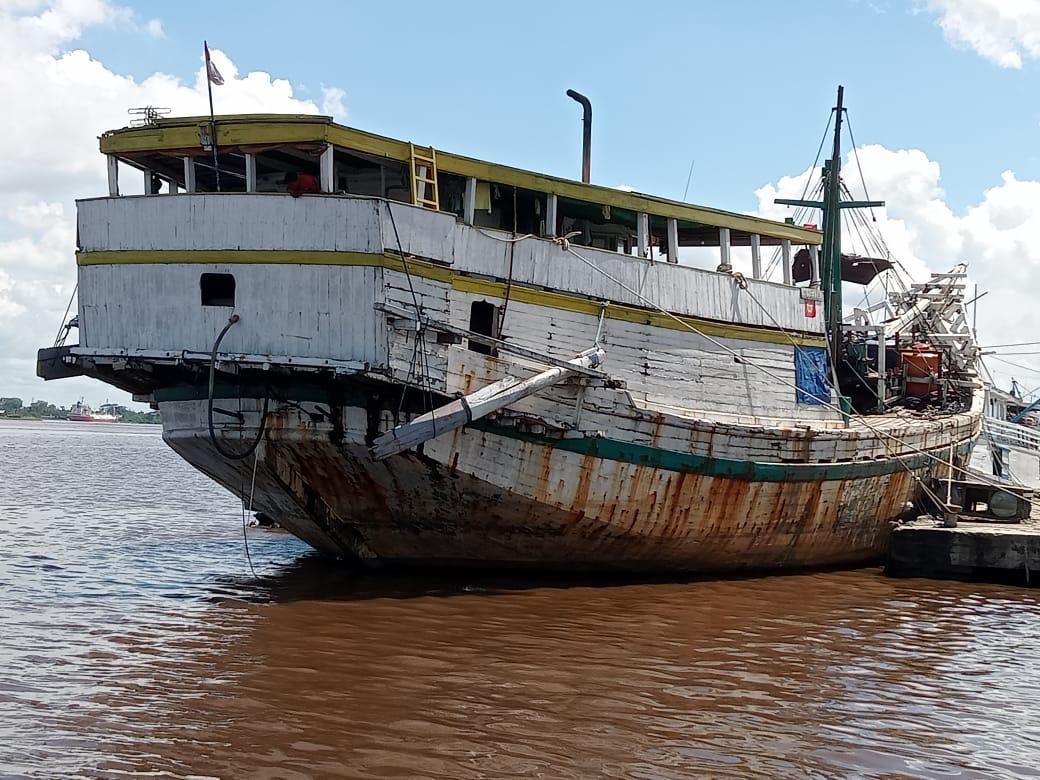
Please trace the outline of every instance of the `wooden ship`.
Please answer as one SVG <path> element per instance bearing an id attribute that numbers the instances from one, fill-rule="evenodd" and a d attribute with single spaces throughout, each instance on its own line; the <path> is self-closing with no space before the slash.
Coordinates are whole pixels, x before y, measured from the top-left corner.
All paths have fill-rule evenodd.
<path id="1" fill-rule="evenodd" d="M 48 379 L 85 374 L 130 392 L 161 412 L 165 441 L 189 463 L 320 551 L 366 563 L 710 572 L 852 564 L 879 556 L 893 522 L 932 478 L 963 467 L 980 428 L 983 395 L 974 369 L 978 353 L 963 312 L 964 266 L 892 294 L 879 309 L 842 311 L 842 277 L 868 281 L 888 264 L 841 254 L 841 209 L 871 204 L 842 202 L 840 94 L 832 150 L 817 200 L 791 202 L 823 210 L 820 230 L 589 184 L 587 145 L 582 182 L 512 168 L 344 127 L 325 117 L 273 115 L 161 118 L 103 134 L 99 142 L 109 170 L 109 194 L 78 201 L 78 341 L 40 350 L 38 374 Z M 121 195 L 119 173 L 129 167 L 144 175 L 144 196 Z M 678 262 L 685 246 L 717 256 L 714 270 Z M 763 252 L 778 258 L 780 280 L 765 279 Z M 737 250 L 751 255 L 750 273 L 733 271 Z"/>

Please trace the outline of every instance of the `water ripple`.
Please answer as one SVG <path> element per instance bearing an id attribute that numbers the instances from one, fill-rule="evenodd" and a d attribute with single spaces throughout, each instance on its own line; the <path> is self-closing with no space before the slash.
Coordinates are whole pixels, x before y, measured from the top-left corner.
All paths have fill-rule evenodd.
<path id="1" fill-rule="evenodd" d="M 643 778 L 746 777 L 1037 777 L 1040 764 L 1040 674 L 1032 660 L 1040 639 L 1040 602 L 1030 590 L 885 578 L 875 569 L 729 581 L 656 582 L 525 579 L 485 574 L 363 576 L 322 560 L 285 534 L 251 529 L 250 546 L 260 577 L 254 581 L 244 557 L 239 504 L 167 450 L 154 428 L 0 423 L 0 774 L 17 776 L 314 777 L 594 777 Z"/>

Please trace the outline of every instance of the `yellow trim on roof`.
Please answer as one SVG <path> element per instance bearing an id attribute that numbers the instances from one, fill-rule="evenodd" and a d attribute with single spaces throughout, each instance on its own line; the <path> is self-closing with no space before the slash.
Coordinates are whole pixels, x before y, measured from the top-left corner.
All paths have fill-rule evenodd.
<path id="1" fill-rule="evenodd" d="M 474 159 L 437 149 L 438 170 L 491 182 L 554 194 L 568 198 L 707 225 L 728 228 L 778 239 L 788 239 L 797 244 L 822 244 L 822 233 L 794 225 L 592 184 L 588 184 Z M 400 161 L 409 160 L 409 143 L 336 124 L 328 117 L 297 115 L 235 115 L 217 117 L 217 144 L 224 147 L 317 142 L 328 142 L 340 147 Z M 209 122 L 208 116 L 159 120 L 155 125 L 110 131 L 100 137 L 100 149 L 104 154 L 129 155 L 143 152 L 197 149 L 201 155 L 198 126 Z"/>
<path id="2" fill-rule="evenodd" d="M 101 250 L 76 253 L 77 266 L 168 264 L 265 264 L 326 265 L 376 267 L 403 273 L 405 269 L 400 255 L 392 253 L 369 253 L 350 251 L 266 250 Z M 706 335 L 768 343 L 826 346 L 823 337 L 779 331 L 764 327 L 724 323 L 676 314 L 678 319 Z M 408 258 L 408 272 L 418 277 L 451 284 L 453 289 L 461 292 L 505 299 L 507 287 L 505 282 L 462 274 L 430 261 Z M 574 293 L 551 291 L 515 282 L 509 288 L 510 300 L 599 317 L 603 308 L 600 300 Z M 606 308 L 606 318 L 678 330 L 689 330 L 683 324 L 660 312 L 623 304 L 609 303 Z"/>

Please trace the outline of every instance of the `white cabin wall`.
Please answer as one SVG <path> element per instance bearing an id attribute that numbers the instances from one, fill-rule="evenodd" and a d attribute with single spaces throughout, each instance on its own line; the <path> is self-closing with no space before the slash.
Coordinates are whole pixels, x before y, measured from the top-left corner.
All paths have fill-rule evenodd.
<path id="1" fill-rule="evenodd" d="M 459 272 L 505 279 L 509 274 L 510 234 L 458 224 L 454 216 L 398 203 L 390 205 L 377 199 L 333 196 L 292 197 L 286 194 L 194 193 L 166 199 L 155 196 L 90 199 L 78 202 L 80 250 L 316 250 L 398 254 L 398 236 L 404 253 L 446 264 Z M 514 282 L 646 308 L 658 307 L 674 313 L 726 322 L 823 334 L 823 318 L 807 318 L 799 289 L 750 279 L 747 293 L 730 276 L 665 262 L 656 262 L 586 247 L 574 247 L 594 268 L 547 239 L 528 238 L 516 243 L 512 254 Z M 638 293 L 634 294 L 606 276 L 604 272 Z"/>
<path id="2" fill-rule="evenodd" d="M 256 264 L 123 264 L 82 266 L 79 271 L 80 346 L 105 350 L 148 350 L 209 352 L 219 332 L 233 312 L 242 317 L 223 340 L 220 351 L 279 356 L 294 356 L 370 362 L 374 367 L 385 362 L 385 340 L 383 320 L 372 304 L 383 297 L 382 269 L 372 267 Z M 235 308 L 201 305 L 200 278 L 202 273 L 225 273 L 233 275 L 236 283 Z"/>
<path id="3" fill-rule="evenodd" d="M 436 390 L 443 391 L 446 385 L 447 361 L 447 344 L 437 344 L 436 332 L 427 331 L 418 345 L 414 322 L 400 321 L 400 327 L 386 327 L 387 353 L 391 370 L 396 379 L 414 384 L 427 384 Z M 415 301 L 418 301 L 425 317 L 435 321 L 446 322 L 451 320 L 450 285 L 445 282 L 389 270 L 383 270 L 383 298 L 388 304 L 411 313 L 415 312 Z M 382 322 L 388 322 L 385 314 L 381 312 L 377 314 Z"/>
<path id="4" fill-rule="evenodd" d="M 715 411 L 736 415 L 785 417 L 796 413 L 801 417 L 828 419 L 835 415 L 828 410 L 796 404 L 794 387 L 795 379 L 793 345 L 724 338 L 716 339 L 757 366 L 737 362 L 732 355 L 695 333 L 606 318 L 600 339 L 605 352 L 602 369 L 612 377 L 623 380 L 638 406 Z M 594 345 L 600 318 L 591 314 L 561 310 L 512 300 L 507 306 L 502 336 L 511 344 L 540 352 L 565 361 Z M 467 329 L 471 302 L 485 300 L 501 308 L 503 299 L 483 294 L 454 291 L 451 324 Z M 783 378 L 788 384 L 779 383 L 773 376 Z M 759 369 L 767 369 L 773 377 Z"/>
<path id="5" fill-rule="evenodd" d="M 670 312 L 720 321 L 774 328 L 776 324 L 794 331 L 823 334 L 825 327 L 821 317 L 807 318 L 799 289 L 748 278 L 748 292 L 742 291 L 731 276 L 664 262 L 653 262 L 613 252 L 576 246 L 572 249 L 590 262 L 594 268 L 547 239 L 529 238 L 516 243 L 513 259 L 513 278 L 515 282 L 609 300 L 642 308 L 653 308 L 646 302 Z M 502 278 L 509 275 L 509 233 L 457 225 L 452 270 Z M 636 293 L 628 292 L 618 281 Z"/>
<path id="6" fill-rule="evenodd" d="M 141 197 L 105 198 L 77 201 L 79 244 L 82 251 L 115 250 L 235 250 L 242 249 L 383 252 L 382 202 L 376 199 L 311 196 L 294 198 L 287 194 L 184 194 L 175 198 Z"/>
<path id="7" fill-rule="evenodd" d="M 284 262 L 187 263 L 125 262 L 80 267 L 81 333 L 84 347 L 208 352 L 231 310 L 200 305 L 199 279 L 202 272 L 231 273 L 237 280 L 236 310 L 243 320 L 228 333 L 223 349 L 247 353 L 363 361 L 378 367 L 388 363 L 397 377 L 418 380 L 413 336 L 400 322 L 393 328 L 373 304 L 382 300 L 411 312 L 414 294 L 427 317 L 468 329 L 471 302 L 485 298 L 501 306 L 501 298 L 466 291 L 491 279 L 497 292 L 508 277 L 517 287 L 570 294 L 570 301 L 547 295 L 545 305 L 510 300 L 503 334 L 510 342 L 566 360 L 593 345 L 599 323 L 596 314 L 561 307 L 606 301 L 647 309 L 647 300 L 667 311 L 718 322 L 818 333 L 823 331 L 822 317 L 807 318 L 799 289 L 749 279 L 744 291 L 732 276 L 575 246 L 585 262 L 549 240 L 529 238 L 512 243 L 510 233 L 479 229 L 458 223 L 454 216 L 371 198 L 221 193 L 92 199 L 78 203 L 81 251 L 228 251 L 247 261 L 250 252 L 267 250 L 359 253 L 372 259 L 329 255 L 327 264 L 292 265 Z M 793 346 L 740 339 L 719 340 L 778 377 L 780 381 L 732 356 L 695 332 L 607 318 L 602 331 L 606 371 L 625 381 L 632 396 L 644 407 L 724 412 L 728 414 L 830 418 L 833 412 L 795 404 Z M 423 355 L 425 380 L 438 390 L 449 386 L 449 347 L 429 332 Z M 446 269 L 435 278 L 378 267 L 398 254 L 398 235 L 404 253 L 450 265 L 455 288 Z"/>

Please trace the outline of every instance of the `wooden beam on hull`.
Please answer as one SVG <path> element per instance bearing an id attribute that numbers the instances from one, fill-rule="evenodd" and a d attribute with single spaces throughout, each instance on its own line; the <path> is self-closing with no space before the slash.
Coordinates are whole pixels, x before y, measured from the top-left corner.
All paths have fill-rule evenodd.
<path id="1" fill-rule="evenodd" d="M 382 460 L 411 448 L 435 437 L 456 429 L 576 375 L 579 369 L 592 368 L 599 364 L 604 353 L 602 349 L 597 348 L 585 352 L 568 362 L 574 368 L 553 367 L 524 380 L 508 377 L 442 406 L 407 423 L 400 425 L 376 438 L 370 451 L 376 460 Z"/>

